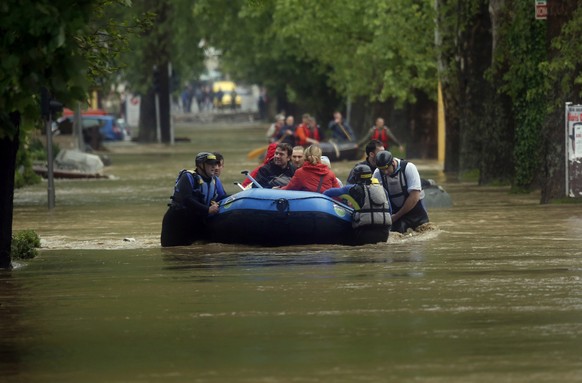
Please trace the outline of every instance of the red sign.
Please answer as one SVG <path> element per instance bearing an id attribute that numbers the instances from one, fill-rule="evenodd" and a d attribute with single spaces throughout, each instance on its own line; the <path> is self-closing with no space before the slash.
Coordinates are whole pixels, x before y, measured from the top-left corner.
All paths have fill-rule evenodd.
<path id="1" fill-rule="evenodd" d="M 543 20 L 547 19 L 547 12 L 548 14 L 547 7 L 547 1 L 545 0 L 536 0 L 535 7 L 535 18 L 538 20 Z"/>

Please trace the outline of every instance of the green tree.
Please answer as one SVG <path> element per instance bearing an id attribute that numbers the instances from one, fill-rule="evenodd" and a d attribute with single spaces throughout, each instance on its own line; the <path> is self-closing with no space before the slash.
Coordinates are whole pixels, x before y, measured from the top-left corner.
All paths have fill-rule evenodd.
<path id="1" fill-rule="evenodd" d="M 446 137 L 445 171 L 451 173 L 462 173 L 469 170 L 478 169 L 484 151 L 483 142 L 487 139 L 493 140 L 494 135 L 487 128 L 490 124 L 483 124 L 483 117 L 496 112 L 496 107 L 490 85 L 484 80 L 484 74 L 491 62 L 491 42 L 489 30 L 490 25 L 487 10 L 488 1 L 482 0 L 459 1 L 455 0 L 438 0 L 437 5 L 437 41 L 439 53 L 439 75 L 442 85 L 445 109 Z M 490 157 L 495 153 L 488 153 Z"/>
<path id="2" fill-rule="evenodd" d="M 153 26 L 130 40 L 130 48 L 122 56 L 121 61 L 123 65 L 123 78 L 129 83 L 130 91 L 142 95 L 140 118 L 139 141 L 144 142 L 154 142 L 156 138 L 156 119 L 154 79 L 154 67 L 158 69 L 159 82 L 157 91 L 159 96 L 160 108 L 161 142 L 170 142 L 170 91 L 176 92 L 181 89 L 172 89 L 172 80 L 170 70 L 184 83 L 198 77 L 203 70 L 204 50 L 198 47 L 200 40 L 200 35 L 193 11 L 194 2 L 184 0 L 139 0 L 127 12 L 134 17 L 141 17 L 141 15 L 151 15 Z"/>
<path id="3" fill-rule="evenodd" d="M 546 87 L 545 76 L 540 66 L 547 60 L 545 43 L 546 33 L 546 22 L 534 19 L 531 3 L 522 2 L 514 3 L 497 0 L 496 14 L 499 21 L 495 29 L 494 56 L 493 64 L 490 70 L 490 76 L 497 85 L 498 92 L 509 97 L 511 121 L 515 128 L 515 138 L 510 147 L 513 157 L 512 183 L 515 190 L 528 191 L 537 186 L 539 170 L 541 163 L 541 130 L 545 112 L 545 95 Z M 495 178 L 495 169 L 490 169 L 490 179 Z"/>
<path id="4" fill-rule="evenodd" d="M 326 115 L 340 102 L 336 93 L 327 85 L 328 77 L 326 70 L 315 61 L 306 58 L 299 54 L 303 48 L 298 41 L 281 37 L 278 33 L 279 24 L 273 21 L 277 2 L 272 0 L 240 2 L 207 0 L 196 1 L 195 12 L 195 19 L 207 44 L 218 48 L 221 53 L 220 59 L 222 70 L 232 76 L 235 80 L 247 83 L 255 83 L 268 88 L 270 97 L 276 100 L 276 110 L 284 110 L 288 113 L 308 112 L 317 115 Z"/>
<path id="5" fill-rule="evenodd" d="M 582 46 L 579 41 L 582 30 L 582 0 L 564 0 L 559 2 L 548 2 L 547 36 L 546 45 L 548 52 L 548 61 L 543 67 L 547 76 L 548 86 L 545 94 L 546 98 L 547 111 L 542 127 L 542 164 L 541 168 L 542 180 L 541 185 L 542 191 L 541 202 L 546 203 L 565 196 L 565 149 L 563 132 L 564 110 L 564 102 L 569 101 L 576 103 L 582 96 Z M 582 173 L 577 175 L 582 178 Z"/>
<path id="6" fill-rule="evenodd" d="M 434 50 L 434 9 L 431 1 L 413 1 L 409 0 L 387 1 L 368 0 L 356 2 L 345 0 L 330 2 L 295 0 L 277 1 L 273 20 L 281 40 L 294 39 L 301 48 L 296 54 L 316 62 L 322 69 L 329 70 L 329 84 L 341 95 L 355 97 L 365 96 L 372 101 L 383 101 L 393 98 L 400 106 L 407 102 L 416 102 L 416 90 L 436 94 L 436 54 Z M 288 17 L 300 9 L 302 17 Z"/>
<path id="7" fill-rule="evenodd" d="M 331 116 L 331 109 L 342 107 L 347 100 L 360 100 L 369 115 L 375 103 L 390 100 L 399 106 L 416 101 L 418 91 L 428 94 L 434 99 L 436 95 L 436 69 L 434 45 L 434 9 L 431 1 L 371 1 L 357 2 L 341 0 L 331 2 L 286 0 L 274 0 L 239 2 L 201 0 L 195 5 L 196 17 L 210 44 L 221 49 L 225 69 L 237 78 L 256 82 L 272 89 L 281 97 L 286 96 L 290 101 L 300 103 L 306 111 L 327 111 L 322 115 Z"/>
<path id="8" fill-rule="evenodd" d="M 0 66 L 0 177 L 0 268 L 11 268 L 10 250 L 11 240 L 15 160 L 19 144 L 19 133 L 22 120 L 36 121 L 40 118 L 39 93 L 41 88 L 49 89 L 53 96 L 63 103 L 84 99 L 93 78 L 103 77 L 115 69 L 109 62 L 124 37 L 114 26 L 122 23 L 113 24 L 105 20 L 105 10 L 114 6 L 128 6 L 130 1 L 90 0 L 72 2 L 61 0 L 38 0 L 34 2 L 23 2 L 8 0 L 0 4 L 0 55 L 2 59 Z M 110 29 L 104 29 L 103 25 L 108 25 Z"/>

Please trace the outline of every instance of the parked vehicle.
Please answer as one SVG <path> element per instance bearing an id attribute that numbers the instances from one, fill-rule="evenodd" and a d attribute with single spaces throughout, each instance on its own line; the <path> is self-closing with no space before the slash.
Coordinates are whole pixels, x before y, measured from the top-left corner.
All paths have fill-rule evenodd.
<path id="1" fill-rule="evenodd" d="M 236 94 L 235 103 L 237 109 L 241 107 L 241 97 L 238 93 L 237 87 L 235 83 L 231 81 L 215 81 L 213 84 L 213 92 L 215 96 L 214 103 L 215 108 L 232 108 L 232 94 L 233 90 Z M 223 94 L 222 98 L 222 102 L 220 104 L 216 96 L 220 90 Z"/>
<path id="2" fill-rule="evenodd" d="M 124 127 L 120 125 L 115 117 L 108 115 L 86 114 L 81 114 L 81 121 L 83 130 L 89 129 L 98 126 L 100 134 L 101 134 L 104 141 L 121 141 L 125 139 L 126 135 Z M 58 121 L 58 129 L 61 134 L 72 134 L 72 129 L 74 116 L 69 115 L 60 118 Z"/>

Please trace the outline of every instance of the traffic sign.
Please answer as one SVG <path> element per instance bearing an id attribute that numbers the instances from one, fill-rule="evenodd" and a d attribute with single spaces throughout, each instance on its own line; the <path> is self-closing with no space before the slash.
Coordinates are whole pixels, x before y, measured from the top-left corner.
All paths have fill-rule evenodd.
<path id="1" fill-rule="evenodd" d="M 535 18 L 538 20 L 546 20 L 547 18 L 548 11 L 547 10 L 547 1 L 545 0 L 536 0 L 535 3 Z"/>

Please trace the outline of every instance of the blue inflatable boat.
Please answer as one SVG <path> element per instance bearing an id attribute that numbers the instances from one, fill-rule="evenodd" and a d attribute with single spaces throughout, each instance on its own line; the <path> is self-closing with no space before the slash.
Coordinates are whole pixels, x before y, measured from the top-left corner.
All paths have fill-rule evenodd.
<path id="1" fill-rule="evenodd" d="M 307 244 L 351 244 L 353 239 L 352 222 L 353 209 L 322 194 L 311 192 L 253 188 L 235 194 L 221 201 L 218 213 L 208 219 L 208 224 L 212 241 L 224 243 L 236 243 L 269 246 L 277 246 Z"/>

